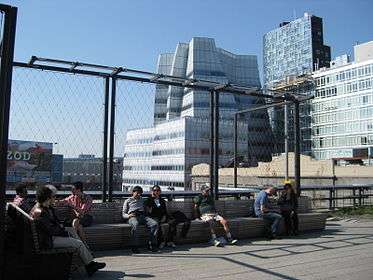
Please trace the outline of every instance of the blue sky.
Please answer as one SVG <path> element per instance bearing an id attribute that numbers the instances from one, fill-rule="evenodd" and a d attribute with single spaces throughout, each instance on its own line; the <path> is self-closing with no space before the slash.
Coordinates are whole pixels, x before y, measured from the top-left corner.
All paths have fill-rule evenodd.
<path id="1" fill-rule="evenodd" d="M 262 38 L 265 33 L 277 27 L 280 22 L 300 17 L 306 12 L 322 17 L 324 21 L 324 35 L 325 43 L 331 46 L 333 57 L 345 53 L 352 53 L 352 48 L 355 43 L 373 40 L 373 0 L 300 0 L 296 1 L 266 0 L 259 1 L 239 0 L 222 1 L 214 0 L 191 0 L 185 1 L 167 0 L 124 0 L 120 1 L 74 0 L 14 0 L 2 2 L 18 7 L 18 18 L 15 57 L 16 61 L 28 61 L 32 55 L 61 59 L 155 71 L 158 54 L 166 52 L 174 52 L 177 42 L 189 42 L 193 36 L 205 36 L 215 38 L 217 46 L 238 54 L 257 54 L 261 73 L 262 49 Z M 10 122 L 10 138 L 58 143 L 54 148 L 55 152 L 70 156 L 76 156 L 80 153 L 92 153 L 98 155 L 102 153 L 102 101 L 103 84 L 101 80 L 91 78 L 16 69 L 13 75 L 12 104 Z M 154 88 L 149 85 L 122 82 L 118 89 L 117 103 L 116 144 L 115 154 L 119 156 L 123 155 L 125 133 L 128 128 L 150 126 L 152 122 L 154 95 Z"/>
<path id="2" fill-rule="evenodd" d="M 2 2 L 19 7 L 15 56 L 18 61 L 25 61 L 32 55 L 70 60 L 128 67 L 154 71 L 158 53 L 173 51 L 178 42 L 187 42 L 194 36 L 206 36 L 215 38 L 218 46 L 236 53 L 257 55 L 261 66 L 262 56 L 262 38 L 263 34 L 278 26 L 279 22 L 299 17 L 306 11 L 323 18 L 324 24 L 325 43 L 332 47 L 332 56 L 352 52 L 352 46 L 357 42 L 373 41 L 373 0 L 298 0 L 294 1 L 268 0 L 259 1 L 239 0 L 224 1 L 212 0 L 190 0 L 186 1 L 166 0 L 124 0 L 120 1 L 74 0 L 55 1 L 51 0 L 15 0 Z"/>

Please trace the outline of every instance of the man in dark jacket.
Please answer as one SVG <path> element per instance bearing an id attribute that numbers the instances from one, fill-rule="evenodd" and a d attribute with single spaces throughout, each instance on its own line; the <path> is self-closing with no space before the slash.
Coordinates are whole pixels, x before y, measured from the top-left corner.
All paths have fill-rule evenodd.
<path id="1" fill-rule="evenodd" d="M 81 240 L 69 236 L 69 234 L 61 224 L 55 214 L 53 207 L 55 200 L 55 198 L 51 189 L 45 186 L 42 186 L 38 188 L 36 193 L 37 203 L 31 211 L 30 215 L 34 218 L 39 234 L 42 238 L 41 247 L 46 248 L 59 248 L 72 247 L 77 249 L 80 257 L 85 266 L 88 276 L 92 276 L 97 270 L 104 268 L 106 264 L 93 261 L 93 258 L 90 252 Z"/>
<path id="2" fill-rule="evenodd" d="M 298 235 L 298 217 L 297 213 L 298 205 L 298 197 L 295 189 L 291 181 L 287 180 L 284 184 L 284 190 L 282 191 L 278 201 L 281 210 L 281 214 L 284 218 L 286 234 L 289 235 L 293 234 L 294 235 Z"/>
<path id="3" fill-rule="evenodd" d="M 176 234 L 176 220 L 170 218 L 167 212 L 166 204 L 165 200 L 161 196 L 161 188 L 157 185 L 152 186 L 152 192 L 151 197 L 147 198 L 144 203 L 147 211 L 147 215 L 158 222 L 158 228 L 161 230 L 158 230 L 158 244 L 160 250 L 166 245 L 175 248 L 176 246 L 173 239 Z M 165 229 L 162 224 L 168 223 L 168 233 Z M 164 237 L 167 236 L 167 239 Z"/>

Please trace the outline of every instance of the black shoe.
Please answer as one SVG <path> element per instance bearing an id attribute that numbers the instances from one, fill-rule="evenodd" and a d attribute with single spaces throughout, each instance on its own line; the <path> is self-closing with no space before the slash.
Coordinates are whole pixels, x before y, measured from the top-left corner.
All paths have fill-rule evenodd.
<path id="1" fill-rule="evenodd" d="M 266 237 L 267 240 L 271 241 L 274 237 L 272 234 L 267 234 Z"/>
<path id="2" fill-rule="evenodd" d="M 274 234 L 272 236 L 273 239 L 278 239 L 278 240 L 282 239 L 282 237 Z"/>
<path id="3" fill-rule="evenodd" d="M 132 253 L 137 254 L 141 253 L 140 252 L 140 250 L 136 247 L 132 247 L 134 248 L 131 248 Z"/>
<path id="4" fill-rule="evenodd" d="M 159 250 L 157 246 L 150 243 L 149 242 L 148 247 L 149 251 L 154 252 L 159 252 Z"/>
<path id="5" fill-rule="evenodd" d="M 105 263 L 95 262 L 96 261 L 92 261 L 87 265 L 85 266 L 87 274 L 88 274 L 88 277 L 91 277 L 94 273 L 100 269 L 104 268 L 106 265 Z"/>

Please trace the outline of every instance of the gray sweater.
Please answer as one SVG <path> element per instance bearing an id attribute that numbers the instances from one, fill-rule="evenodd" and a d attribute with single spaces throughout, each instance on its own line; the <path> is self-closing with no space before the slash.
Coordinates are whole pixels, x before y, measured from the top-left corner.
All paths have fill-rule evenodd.
<path id="1" fill-rule="evenodd" d="M 127 199 L 126 199 L 123 205 L 122 215 L 124 219 L 128 219 L 130 213 L 138 211 L 143 212 L 144 212 L 144 200 L 141 196 L 139 199 L 136 199 L 132 197 L 131 197 Z"/>

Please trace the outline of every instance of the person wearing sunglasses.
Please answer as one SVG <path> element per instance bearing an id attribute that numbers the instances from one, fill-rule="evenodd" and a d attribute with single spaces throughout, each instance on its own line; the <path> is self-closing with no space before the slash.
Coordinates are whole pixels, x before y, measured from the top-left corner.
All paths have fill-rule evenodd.
<path id="1" fill-rule="evenodd" d="M 161 198 L 161 188 L 157 185 L 152 186 L 152 192 L 150 197 L 146 199 L 145 203 L 147 211 L 147 213 L 150 217 L 158 222 L 158 227 L 159 229 L 157 238 L 158 242 L 159 249 L 163 249 L 166 245 L 170 247 L 175 248 L 176 246 L 174 242 L 174 238 L 176 234 L 176 222 L 170 218 L 167 211 L 165 199 Z M 163 225 L 168 224 L 168 229 Z"/>

